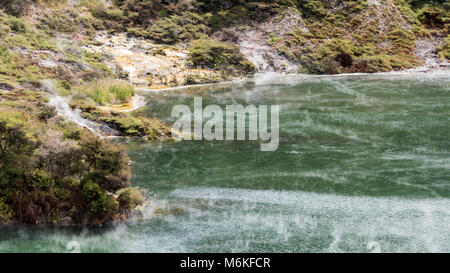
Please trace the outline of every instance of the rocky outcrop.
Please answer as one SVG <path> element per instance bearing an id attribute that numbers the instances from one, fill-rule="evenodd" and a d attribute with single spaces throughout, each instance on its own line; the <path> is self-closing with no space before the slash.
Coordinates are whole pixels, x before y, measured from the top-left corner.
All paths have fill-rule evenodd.
<path id="1" fill-rule="evenodd" d="M 269 42 L 274 35 L 283 35 L 297 28 L 307 29 L 300 15 L 291 8 L 281 14 L 273 16 L 266 21 L 249 28 L 245 28 L 241 30 L 232 28 L 223 30 L 216 32 L 213 36 L 223 41 L 232 41 L 238 44 L 244 56 L 257 67 L 259 72 L 272 71 L 291 73 L 297 73 L 299 70 L 299 64 L 293 62 L 283 55 L 272 45 Z"/>
<path id="2" fill-rule="evenodd" d="M 337 73 L 374 72 L 398 70 L 405 70 L 413 68 L 426 69 L 443 68 L 447 67 L 447 61 L 437 54 L 446 36 L 445 29 L 427 29 L 427 25 L 421 23 L 408 5 L 390 1 L 359 1 L 327 2 L 327 4 L 317 4 L 316 10 L 306 10 L 290 8 L 262 20 L 255 21 L 245 26 L 239 25 L 217 31 L 212 35 L 220 40 L 231 41 L 239 45 L 243 54 L 262 71 L 272 71 L 292 73 L 333 74 Z"/>
<path id="3" fill-rule="evenodd" d="M 450 64 L 447 59 L 442 59 L 438 53 L 438 49 L 443 43 L 442 39 L 438 39 L 431 37 L 427 38 L 423 38 L 416 41 L 416 47 L 414 53 L 424 63 L 423 66 L 413 69 L 416 71 L 428 71 L 438 69 L 446 69 L 450 68 Z"/>
<path id="4" fill-rule="evenodd" d="M 188 51 L 184 48 L 180 46 L 172 46 L 157 44 L 147 40 L 137 38 L 129 37 L 124 33 L 120 34 L 108 35 L 103 33 L 97 36 L 94 42 L 84 48 L 90 51 L 106 56 L 106 64 L 124 78 L 128 79 L 132 84 L 141 89 L 158 89 L 170 87 L 180 86 L 188 84 L 211 83 L 222 81 L 226 79 L 219 70 L 192 68 L 188 60 Z"/>

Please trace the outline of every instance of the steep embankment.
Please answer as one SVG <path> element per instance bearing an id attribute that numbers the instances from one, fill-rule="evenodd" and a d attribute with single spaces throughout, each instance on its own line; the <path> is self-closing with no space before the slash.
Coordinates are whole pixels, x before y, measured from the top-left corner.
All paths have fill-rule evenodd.
<path id="1" fill-rule="evenodd" d="M 86 119 L 85 114 L 69 107 L 69 102 L 81 99 L 97 108 L 96 104 L 129 101 L 136 91 L 127 83 L 115 80 L 115 75 L 102 62 L 100 57 L 82 49 L 82 40 L 76 38 L 88 30 L 93 18 L 79 17 L 84 27 L 74 34 L 68 34 L 55 29 L 63 26 L 46 20 L 56 19 L 47 14 L 62 7 L 66 4 L 47 7 L 26 1 L 9 1 L 7 7 L 3 1 L 0 13 L 0 225 L 26 224 L 39 225 L 100 225 L 109 222 L 123 220 L 132 215 L 136 207 L 143 204 L 144 200 L 141 190 L 130 187 L 130 173 L 129 160 L 123 148 L 96 136 L 105 126 Z M 130 114 L 105 112 L 98 109 L 96 114 L 110 117 L 100 122 L 124 127 L 124 134 L 146 135 L 150 138 L 158 138 L 162 136 L 150 120 Z M 88 89 L 87 85 L 95 86 L 95 90 Z M 77 25 L 69 23 L 70 28 Z M 101 78 L 108 79 L 99 82 Z"/>
<path id="2" fill-rule="evenodd" d="M 250 26 L 235 26 L 215 32 L 214 36 L 222 40 L 231 40 L 239 44 L 245 57 L 254 62 L 262 70 L 272 69 L 282 72 L 298 72 L 318 74 L 327 74 L 361 72 L 375 72 L 410 69 L 423 66 L 428 69 L 447 67 L 448 41 L 444 39 L 448 34 L 448 5 L 425 5 L 415 10 L 403 1 L 305 1 L 296 7 L 291 7 Z M 306 5 L 311 2 L 314 2 L 318 5 Z"/>
<path id="3" fill-rule="evenodd" d="M 157 44 L 148 40 L 140 39 L 133 37 L 127 37 L 125 33 L 109 35 L 105 33 L 98 33 L 98 36 L 94 38 L 94 43 L 85 46 L 87 51 L 105 56 L 105 63 L 110 67 L 117 70 L 122 76 L 126 78 L 135 86 L 142 89 L 157 89 L 188 84 L 215 82 L 232 79 L 221 76 L 220 71 L 208 69 L 195 68 L 189 67 L 188 50 L 179 46 L 174 45 L 170 46 L 161 44 Z"/>
<path id="4" fill-rule="evenodd" d="M 116 6 L 105 7 L 100 5 L 96 7 L 95 15 L 111 24 L 115 32 L 127 32 L 130 36 L 142 37 L 162 44 L 187 46 L 191 63 L 195 67 L 213 68 L 227 74 L 240 75 L 251 72 L 251 67 L 238 60 L 238 54 L 229 54 L 232 47 L 238 45 L 243 55 L 261 70 L 274 70 L 282 72 L 325 74 L 360 72 L 374 72 L 409 69 L 422 66 L 430 59 L 434 59 L 435 67 L 446 66 L 448 55 L 449 2 L 440 0 L 420 1 L 389 0 L 385 1 L 363 0 L 330 1 L 318 0 L 296 1 L 292 0 L 262 1 L 175 1 L 170 3 L 155 1 L 125 0 L 116 2 Z M 211 44 L 215 40 L 214 50 L 211 50 Z M 193 58 L 196 54 L 202 58 Z"/>

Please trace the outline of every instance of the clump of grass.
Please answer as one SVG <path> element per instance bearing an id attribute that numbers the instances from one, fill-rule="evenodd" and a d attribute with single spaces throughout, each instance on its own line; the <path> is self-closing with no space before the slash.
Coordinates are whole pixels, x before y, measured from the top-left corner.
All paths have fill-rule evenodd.
<path id="1" fill-rule="evenodd" d="M 96 82 L 83 85 L 79 89 L 80 94 L 89 97 L 98 104 L 103 105 L 110 103 L 112 104 L 119 103 L 124 103 L 129 102 L 134 95 L 135 91 L 133 85 L 126 81 L 118 80 L 104 79 Z"/>

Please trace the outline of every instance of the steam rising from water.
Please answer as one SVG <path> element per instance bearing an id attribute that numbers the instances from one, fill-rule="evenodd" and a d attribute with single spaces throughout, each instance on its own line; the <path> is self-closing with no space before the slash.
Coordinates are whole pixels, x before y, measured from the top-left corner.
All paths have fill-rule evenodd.
<path id="1" fill-rule="evenodd" d="M 380 252 L 450 252 L 450 201 L 446 199 L 428 199 L 416 200 L 404 198 L 349 197 L 330 194 L 321 194 L 293 191 L 253 190 L 217 188 L 187 188 L 175 190 L 171 193 L 172 201 L 155 202 L 160 206 L 184 208 L 185 213 L 180 215 L 164 214 L 128 225 L 120 225 L 113 229 L 102 231 L 92 231 L 82 230 L 76 233 L 65 231 L 43 230 L 32 235 L 28 229 L 17 232 L 15 238 L 0 236 L 0 252 L 15 250 L 20 251 L 32 238 L 34 243 L 26 251 L 68 252 L 67 243 L 74 241 L 80 244 L 81 252 L 255 252 L 275 251 L 281 252 L 369 252 L 372 244 L 380 245 Z"/>
<path id="2" fill-rule="evenodd" d="M 53 82 L 49 80 L 45 80 L 41 82 L 43 87 L 46 91 L 50 93 L 48 105 L 53 106 L 59 115 L 63 116 L 67 121 L 71 121 L 81 126 L 86 128 L 95 133 L 98 130 L 95 128 L 99 126 L 94 123 L 81 117 L 81 109 L 72 110 L 69 105 L 70 98 L 62 97 L 58 95 L 55 89 Z"/>
<path id="3" fill-rule="evenodd" d="M 381 245 L 381 251 L 419 251 L 446 252 L 450 251 L 450 230 L 446 227 L 450 226 L 450 199 L 426 199 L 418 200 L 397 198 L 354 197 L 293 191 L 253 190 L 214 188 L 189 188 L 176 190 L 171 193 L 175 197 L 190 200 L 202 200 L 201 203 L 211 208 L 223 206 L 219 216 L 204 219 L 214 226 L 224 225 L 234 231 L 244 233 L 250 230 L 257 233 L 258 229 L 269 234 L 260 239 L 265 240 L 268 245 L 273 244 L 282 251 L 284 245 L 289 245 L 295 247 L 289 251 L 301 251 L 307 249 L 310 240 L 317 239 L 317 251 L 337 252 L 342 251 L 365 251 L 366 244 L 374 240 Z M 195 218 L 204 218 L 208 213 L 199 213 Z M 240 244 L 244 251 L 256 250 L 251 247 L 246 248 Z M 206 237 L 212 232 L 213 228 L 208 232 L 203 231 Z M 227 209 L 222 205 L 227 203 Z"/>
<path id="4" fill-rule="evenodd" d="M 432 73 L 396 73 L 325 76 L 321 77 L 301 75 L 259 74 L 253 79 L 213 92 L 202 92 L 203 99 L 210 104 L 281 104 L 280 150 L 271 154 L 260 153 L 255 145 L 245 142 L 129 143 L 127 152 L 133 161 L 133 184 L 154 191 L 157 199 L 144 212 L 144 219 L 103 231 L 83 231 L 53 230 L 0 232 L 0 252 L 29 251 L 35 252 L 66 251 L 67 242 L 78 241 L 83 252 L 368 252 L 379 246 L 381 252 L 450 252 L 449 131 L 450 78 L 448 72 L 437 71 Z M 191 94 L 151 93 L 153 97 L 142 113 L 163 119 L 169 116 L 173 105 L 192 103 Z"/>

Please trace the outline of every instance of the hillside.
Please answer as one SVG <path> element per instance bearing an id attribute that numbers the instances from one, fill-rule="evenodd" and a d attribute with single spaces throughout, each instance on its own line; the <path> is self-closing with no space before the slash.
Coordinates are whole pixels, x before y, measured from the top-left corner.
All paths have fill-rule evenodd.
<path id="1" fill-rule="evenodd" d="M 118 0 L 112 1 L 68 0 L 1 0 L 0 8 L 0 224 L 20 223 L 66 225 L 98 225 L 128 218 L 144 200 L 141 190 L 130 187 L 130 170 L 124 148 L 107 140 L 104 136 L 140 137 L 152 141 L 171 140 L 169 126 L 156 119 L 147 118 L 137 110 L 142 100 L 136 91 L 233 80 L 262 71 L 320 74 L 393 71 L 422 67 L 426 69 L 447 68 L 450 55 L 450 1 L 398 0 L 354 0 L 346 1 L 304 0 L 249 1 L 229 0 Z"/>

